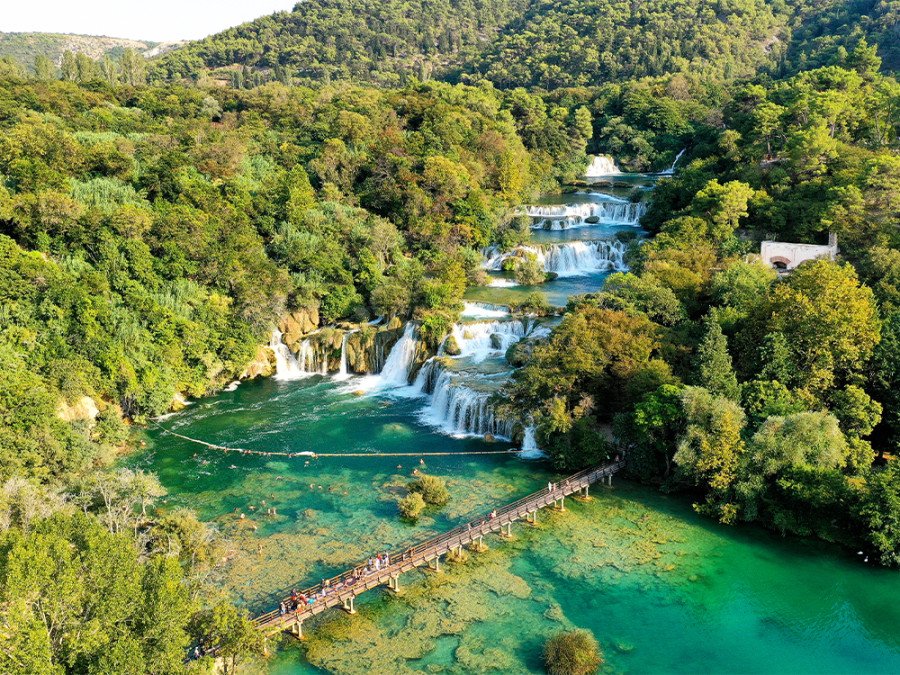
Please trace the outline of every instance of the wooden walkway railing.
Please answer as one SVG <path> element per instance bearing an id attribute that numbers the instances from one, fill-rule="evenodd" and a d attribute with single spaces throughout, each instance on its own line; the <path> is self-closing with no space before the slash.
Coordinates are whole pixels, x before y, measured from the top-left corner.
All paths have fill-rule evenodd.
<path id="1" fill-rule="evenodd" d="M 511 523 L 524 517 L 531 522 L 536 522 L 538 510 L 554 503 L 564 508 L 564 497 L 583 491 L 585 495 L 590 485 L 614 473 L 624 467 L 623 460 L 575 474 L 493 512 L 490 516 L 480 518 L 406 549 L 388 552 L 389 563 L 378 570 L 366 571 L 366 563 L 362 563 L 355 568 L 297 593 L 312 601 L 307 604 L 302 603 L 294 610 L 292 598 L 285 598 L 286 613 L 282 613 L 280 608 L 257 617 L 254 621 L 260 630 L 270 631 L 289 628 L 296 635 L 302 635 L 302 622 L 335 606 L 339 606 L 351 613 L 355 613 L 353 602 L 356 595 L 386 583 L 392 590 L 399 590 L 399 574 L 434 561 L 437 568 L 441 556 L 476 541 L 481 545 L 484 535 L 507 528 L 506 535 L 511 534 Z"/>

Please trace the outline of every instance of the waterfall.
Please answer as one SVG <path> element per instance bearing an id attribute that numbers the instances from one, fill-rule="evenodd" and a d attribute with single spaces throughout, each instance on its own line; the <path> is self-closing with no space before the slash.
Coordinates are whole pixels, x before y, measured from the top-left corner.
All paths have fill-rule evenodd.
<path id="1" fill-rule="evenodd" d="M 524 429 L 524 436 L 522 444 L 522 448 L 519 453 L 519 457 L 530 459 L 544 457 L 545 453 L 538 447 L 536 440 L 536 431 L 534 426 L 530 425 Z"/>
<path id="2" fill-rule="evenodd" d="M 445 433 L 452 435 L 484 435 L 489 433 L 496 437 L 509 438 L 512 434 L 513 423 L 496 420 L 492 407 L 489 403 L 490 393 L 477 391 L 464 384 L 454 381 L 460 378 L 443 369 L 435 379 L 431 399 L 422 413 L 423 421 L 438 428 Z"/>
<path id="3" fill-rule="evenodd" d="M 494 246 L 483 249 L 482 254 L 484 258 L 483 267 L 492 270 L 501 270 L 505 260 L 525 252 L 533 254 L 543 265 L 546 272 L 554 272 L 561 276 L 576 276 L 601 271 L 627 271 L 624 258 L 627 248 L 626 244 L 618 241 L 600 240 L 596 241 L 580 241 L 540 246 L 523 246 L 504 253 Z"/>
<path id="4" fill-rule="evenodd" d="M 403 335 L 390 351 L 380 374 L 380 383 L 387 385 L 405 386 L 409 384 L 409 376 L 418 350 L 419 342 L 415 325 L 408 322 Z"/>
<path id="5" fill-rule="evenodd" d="M 276 371 L 275 378 L 281 380 L 291 380 L 300 378 L 306 375 L 298 363 L 297 359 L 288 347 L 282 342 L 282 333 L 276 329 L 272 334 L 269 346 L 275 353 L 276 361 Z"/>
<path id="6" fill-rule="evenodd" d="M 560 230 L 593 224 L 586 219 L 597 220 L 597 224 L 639 226 L 639 220 L 646 212 L 648 204 L 641 202 L 616 201 L 616 202 L 605 201 L 598 203 L 590 203 L 547 206 L 525 206 L 525 214 L 534 219 L 533 228 L 540 229 Z"/>
<path id="7" fill-rule="evenodd" d="M 338 380 L 345 380 L 349 378 L 347 359 L 347 345 L 349 336 L 353 333 L 358 332 L 357 330 L 352 330 L 344 333 L 342 341 L 341 353 L 339 371 L 335 378 Z"/>
<path id="8" fill-rule="evenodd" d="M 661 172 L 661 175 L 670 175 L 674 174 L 675 167 L 678 161 L 686 151 L 686 147 L 677 154 L 673 163 L 671 167 Z"/>
<path id="9" fill-rule="evenodd" d="M 596 155 L 586 170 L 584 177 L 589 178 L 616 175 L 621 173 L 612 157 L 605 155 Z"/>
<path id="10" fill-rule="evenodd" d="M 474 363 L 480 363 L 491 356 L 499 356 L 505 353 L 508 348 L 528 333 L 528 326 L 521 320 L 513 321 L 498 321 L 467 324 L 455 324 L 451 330 L 451 334 L 460 350 L 460 354 L 455 358 L 468 358 Z M 444 345 L 439 351 L 439 355 L 444 355 Z"/>
<path id="11" fill-rule="evenodd" d="M 472 302 L 463 302 L 464 307 L 461 316 L 467 318 L 495 318 L 508 317 L 510 313 L 509 307 L 502 305 L 495 305 L 486 303 Z"/>

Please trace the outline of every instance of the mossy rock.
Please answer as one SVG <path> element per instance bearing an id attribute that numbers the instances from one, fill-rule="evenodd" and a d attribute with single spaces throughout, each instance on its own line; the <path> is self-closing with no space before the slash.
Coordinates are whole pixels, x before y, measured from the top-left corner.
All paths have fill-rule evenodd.
<path id="1" fill-rule="evenodd" d="M 591 224 L 596 224 L 600 222 L 600 218 L 597 216 L 589 216 L 584 219 L 584 222 Z"/>
<path id="2" fill-rule="evenodd" d="M 524 366 L 532 356 L 535 346 L 533 340 L 522 339 L 508 348 L 505 355 L 506 360 L 513 366 L 518 368 Z"/>
<path id="3" fill-rule="evenodd" d="M 492 333 L 490 337 L 490 343 L 492 348 L 497 350 L 502 349 L 503 345 L 503 341 L 501 335 L 496 333 Z"/>
<path id="4" fill-rule="evenodd" d="M 456 339 L 452 334 L 444 341 L 444 351 L 447 355 L 452 356 L 457 356 L 461 354 L 461 349 Z"/>

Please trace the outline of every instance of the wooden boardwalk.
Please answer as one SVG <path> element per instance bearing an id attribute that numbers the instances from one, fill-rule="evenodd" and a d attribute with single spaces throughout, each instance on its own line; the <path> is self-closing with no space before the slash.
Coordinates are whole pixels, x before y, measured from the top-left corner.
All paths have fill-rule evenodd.
<path id="1" fill-rule="evenodd" d="M 485 517 L 479 518 L 440 535 L 405 549 L 388 552 L 390 562 L 377 570 L 366 571 L 365 561 L 353 569 L 297 593 L 312 601 L 294 608 L 291 598 L 285 598 L 286 613 L 282 613 L 280 608 L 261 615 L 254 620 L 258 628 L 265 631 L 288 630 L 298 636 L 302 636 L 302 625 L 305 620 L 322 613 L 333 607 L 340 607 L 351 614 L 355 613 L 354 600 L 356 596 L 375 587 L 386 584 L 392 590 L 399 591 L 399 575 L 425 564 L 439 570 L 440 557 L 452 551 L 461 551 L 464 546 L 474 543 L 480 548 L 485 535 L 495 532 L 510 537 L 512 523 L 523 518 L 530 522 L 536 522 L 538 510 L 552 504 L 563 510 L 565 497 L 579 492 L 587 496 L 589 485 L 607 478 L 611 482 L 612 474 L 624 467 L 624 459 L 593 469 L 582 471 L 502 508 Z"/>

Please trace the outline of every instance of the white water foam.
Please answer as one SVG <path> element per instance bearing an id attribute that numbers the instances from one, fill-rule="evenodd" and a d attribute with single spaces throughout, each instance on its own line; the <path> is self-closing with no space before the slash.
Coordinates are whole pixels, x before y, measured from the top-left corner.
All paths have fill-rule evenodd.
<path id="1" fill-rule="evenodd" d="M 603 271 L 627 271 L 624 256 L 627 248 L 624 242 L 601 240 L 599 241 L 577 241 L 539 246 L 525 246 L 503 253 L 496 246 L 483 249 L 484 267 L 491 270 L 501 270 L 505 260 L 525 252 L 533 254 L 543 264 L 545 271 L 555 273 L 562 277 L 573 277 Z"/>
<path id="2" fill-rule="evenodd" d="M 606 155 L 597 155 L 592 159 L 591 163 L 587 168 L 584 175 L 585 178 L 590 178 L 616 175 L 621 173 L 615 163 L 614 159 Z"/>
<path id="3" fill-rule="evenodd" d="M 471 302 L 463 302 L 464 308 L 461 314 L 462 318 L 468 318 L 477 319 L 482 318 L 486 319 L 507 317 L 511 315 L 508 308 L 501 308 L 500 306 L 488 305 L 483 303 Z"/>
<path id="4" fill-rule="evenodd" d="M 286 381 L 300 379 L 309 375 L 301 367 L 297 359 L 293 353 L 282 341 L 282 333 L 276 329 L 271 336 L 269 347 L 274 351 L 276 359 L 276 372 L 274 376 L 275 379 Z"/>
<path id="5" fill-rule="evenodd" d="M 538 229 L 561 230 L 587 226 L 594 223 L 587 222 L 587 218 L 597 219 L 597 224 L 639 227 L 640 218 L 646 213 L 647 204 L 643 202 L 622 201 L 613 202 L 588 203 L 559 205 L 536 205 L 524 207 L 524 214 L 535 220 L 530 227 Z"/>

